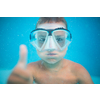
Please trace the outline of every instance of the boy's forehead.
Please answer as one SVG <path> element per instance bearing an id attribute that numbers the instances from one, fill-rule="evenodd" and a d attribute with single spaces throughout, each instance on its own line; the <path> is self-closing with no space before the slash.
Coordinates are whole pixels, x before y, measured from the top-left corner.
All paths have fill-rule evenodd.
<path id="1" fill-rule="evenodd" d="M 38 28 L 49 29 L 51 29 L 62 28 L 66 28 L 65 24 L 61 22 L 56 22 L 58 23 L 46 23 L 40 24 L 36 27 Z"/>

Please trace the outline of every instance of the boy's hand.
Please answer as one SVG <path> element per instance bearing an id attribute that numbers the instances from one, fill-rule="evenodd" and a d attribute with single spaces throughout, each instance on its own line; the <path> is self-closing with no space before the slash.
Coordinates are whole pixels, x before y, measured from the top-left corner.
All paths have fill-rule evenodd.
<path id="1" fill-rule="evenodd" d="M 16 66 L 15 67 L 15 68 L 8 79 L 7 83 L 10 84 L 15 84 L 13 83 L 18 84 L 29 84 L 33 83 L 33 79 L 31 74 L 29 70 L 26 69 L 27 59 L 27 47 L 24 45 L 20 45 L 20 52 L 19 53 L 20 57 L 18 62 Z"/>

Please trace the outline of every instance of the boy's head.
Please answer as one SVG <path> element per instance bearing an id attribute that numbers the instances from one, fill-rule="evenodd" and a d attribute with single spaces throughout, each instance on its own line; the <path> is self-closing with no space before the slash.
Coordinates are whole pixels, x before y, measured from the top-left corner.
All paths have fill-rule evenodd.
<path id="1" fill-rule="evenodd" d="M 40 24 L 49 23 L 49 24 L 52 23 L 63 23 L 65 26 L 67 30 L 67 23 L 65 19 L 63 18 L 65 17 L 40 17 L 36 25 L 36 29 Z"/>
<path id="2" fill-rule="evenodd" d="M 66 53 L 67 49 L 67 47 L 60 51 L 59 52 L 59 48 L 62 49 L 63 47 L 64 46 L 61 46 L 65 44 L 65 41 L 63 41 L 65 38 L 65 36 L 63 36 L 67 34 L 64 34 L 66 32 L 67 28 L 67 24 L 66 20 L 62 17 L 41 17 L 38 21 L 36 27 L 36 29 L 40 29 L 38 30 L 43 29 L 41 30 L 45 32 L 40 32 L 39 35 L 36 36 L 40 42 L 46 41 L 44 39 L 44 34 L 47 32 L 48 34 L 47 38 L 45 38 L 46 39 L 48 40 L 44 43 L 46 45 L 43 45 L 43 49 L 47 49 L 45 51 L 41 51 L 37 49 L 37 52 L 40 58 L 46 62 L 50 64 L 53 64 L 59 62 L 61 60 L 62 60 Z M 38 42 L 37 44 L 38 44 L 42 45 Z M 42 35 L 41 39 L 40 36 L 40 35 Z M 57 38 L 58 35 L 60 38 Z M 59 42 L 59 46 L 58 44 L 57 42 Z M 39 39 L 40 37 L 40 41 Z M 46 37 L 46 34 L 45 36 Z"/>

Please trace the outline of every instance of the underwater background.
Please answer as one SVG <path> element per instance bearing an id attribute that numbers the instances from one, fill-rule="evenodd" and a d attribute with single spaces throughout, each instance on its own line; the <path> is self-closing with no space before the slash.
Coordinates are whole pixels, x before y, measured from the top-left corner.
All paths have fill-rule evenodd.
<path id="1" fill-rule="evenodd" d="M 68 29 L 72 34 L 72 43 L 69 45 L 67 53 L 64 58 L 75 62 L 80 64 L 85 67 L 91 76 L 92 79 L 95 84 L 100 84 L 100 17 L 65 17 L 66 20 L 68 25 Z M 30 44 L 29 39 L 30 32 L 35 29 L 36 24 L 39 18 L 40 17 L 0 17 L 0 84 L 5 84 L 10 74 L 14 67 L 17 63 L 19 58 L 19 47 L 21 44 L 25 44 L 27 46 L 28 52 L 28 58 L 27 63 L 34 62 L 40 60 L 39 56 L 38 56 L 36 51 L 34 47 Z"/>

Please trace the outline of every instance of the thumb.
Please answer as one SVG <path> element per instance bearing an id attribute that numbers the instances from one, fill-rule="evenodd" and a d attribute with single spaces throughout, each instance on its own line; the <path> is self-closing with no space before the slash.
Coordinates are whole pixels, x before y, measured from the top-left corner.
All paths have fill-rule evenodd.
<path id="1" fill-rule="evenodd" d="M 17 66 L 24 69 L 26 68 L 27 60 L 27 51 L 28 53 L 27 48 L 25 45 L 20 45 L 19 58 L 20 56 Z"/>

